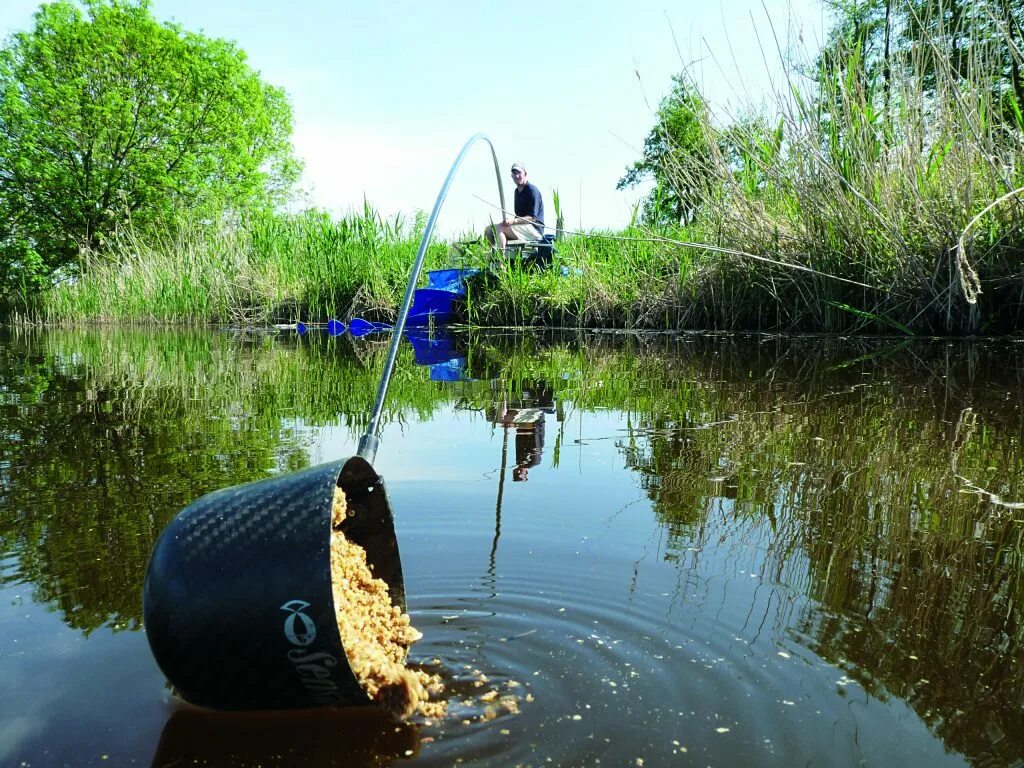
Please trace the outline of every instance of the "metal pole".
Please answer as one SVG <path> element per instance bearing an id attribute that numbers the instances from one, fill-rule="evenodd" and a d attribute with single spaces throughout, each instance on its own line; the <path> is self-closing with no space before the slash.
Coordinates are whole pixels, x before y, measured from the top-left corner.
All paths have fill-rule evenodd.
<path id="1" fill-rule="evenodd" d="M 483 140 L 489 145 L 493 160 L 502 211 L 505 211 L 505 201 L 498 162 L 492 142 L 484 134 L 478 133 L 471 137 L 462 148 L 452 165 L 438 195 L 427 223 L 414 263 L 401 308 L 394 328 L 386 362 L 375 403 L 366 432 L 360 440 L 357 454 L 372 465 L 379 443 L 377 432 L 380 418 L 393 370 L 398 348 L 405 325 L 415 288 L 436 220 L 456 173 L 469 149 L 478 141 Z"/>

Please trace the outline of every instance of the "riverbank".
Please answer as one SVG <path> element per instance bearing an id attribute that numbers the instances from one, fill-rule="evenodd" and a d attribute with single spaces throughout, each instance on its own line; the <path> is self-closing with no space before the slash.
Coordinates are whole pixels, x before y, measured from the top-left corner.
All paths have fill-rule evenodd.
<path id="1" fill-rule="evenodd" d="M 655 187 L 622 231 L 561 232 L 553 270 L 537 274 L 501 267 L 471 290 L 464 322 L 475 327 L 518 325 L 644 329 L 956 335 L 1024 333 L 1024 77 L 1016 25 L 992 26 L 985 15 L 963 17 L 952 27 L 922 23 L 902 6 L 895 17 L 840 16 L 823 49 L 793 68 L 769 107 L 717 117 L 685 70 L 674 79 L 674 90 L 660 104 L 641 159 L 619 184 L 651 179 Z M 178 218 L 138 231 L 125 226 L 38 294 L 21 287 L 13 305 L 15 322 L 73 323 L 86 322 L 253 326 L 356 317 L 385 320 L 395 317 L 426 219 L 386 219 L 367 203 L 361 211 L 337 218 L 316 210 L 300 214 L 180 212 Z M 453 266 L 449 243 L 436 243 L 427 254 L 425 269 Z M 462 256 L 456 266 L 490 267 L 485 250 Z M 557 193 L 551 197 L 558 220 L 563 219 Z"/>
<path id="2" fill-rule="evenodd" d="M 701 244 L 708 233 L 699 225 L 656 230 L 635 226 L 616 232 L 562 233 L 551 271 L 531 272 L 492 263 L 483 247 L 457 257 L 447 243 L 434 243 L 428 251 L 425 270 L 457 265 L 490 268 L 487 278 L 473 285 L 463 321 L 474 327 L 517 325 L 679 330 L 933 334 L 1010 334 L 1024 330 L 1024 293 L 1009 264 L 976 263 L 984 287 L 975 304 L 966 303 L 956 267 L 958 254 L 923 249 L 899 258 L 860 258 L 831 249 L 812 253 L 767 252 L 737 237 Z M 217 226 L 185 221 L 161 239 L 125 232 L 114 242 L 103 259 L 83 261 L 81 276 L 44 292 L 15 322 L 57 324 L 92 323 L 256 326 L 295 321 L 316 322 L 354 317 L 387 320 L 395 317 L 421 237 L 423 221 L 386 220 L 369 205 L 361 213 L 337 219 L 320 212 L 291 215 L 264 214 Z"/>

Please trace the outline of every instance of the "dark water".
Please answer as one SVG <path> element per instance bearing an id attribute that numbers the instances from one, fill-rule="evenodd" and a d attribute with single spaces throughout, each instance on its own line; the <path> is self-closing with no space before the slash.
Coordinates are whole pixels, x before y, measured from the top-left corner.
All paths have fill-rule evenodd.
<path id="1" fill-rule="evenodd" d="M 352 454 L 365 423 L 383 361 L 383 344 L 366 340 L 204 333 L 50 331 L 5 337 L 0 353 L 0 765 L 498 765 L 1020 765 L 1024 760 L 1024 445 L 1024 343 L 699 337 L 481 337 L 435 348 L 432 368 L 405 347 L 389 400 L 376 466 L 389 481 L 414 624 L 425 634 L 411 658 L 449 679 L 450 717 L 397 725 L 369 710 L 217 715 L 175 701 L 152 658 L 141 623 L 141 584 L 153 540 L 178 509 L 206 491 Z M 518 715 L 485 701 L 491 690 L 516 698 Z"/>

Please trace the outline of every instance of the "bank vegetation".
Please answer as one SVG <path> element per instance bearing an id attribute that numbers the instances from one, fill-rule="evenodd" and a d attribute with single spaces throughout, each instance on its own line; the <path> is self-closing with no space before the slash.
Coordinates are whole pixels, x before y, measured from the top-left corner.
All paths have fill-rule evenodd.
<path id="1" fill-rule="evenodd" d="M 1024 3 L 1020 0 L 872 0 L 841 2 L 829 2 L 833 21 L 825 47 L 809 56 L 779 47 L 787 74 L 771 106 L 734 115 L 716 114 L 686 70 L 674 78 L 637 162 L 624 172 L 621 188 L 653 181 L 653 187 L 623 232 L 561 232 L 553 270 L 537 273 L 506 266 L 480 246 L 461 258 L 462 265 L 484 268 L 487 276 L 473 284 L 465 322 L 477 325 L 531 324 L 641 328 L 954 334 L 1015 333 L 1024 326 L 1024 162 Z M 78 237 L 76 255 L 54 260 L 41 253 L 48 230 L 3 232 L 6 306 L 17 319 L 30 322 L 84 321 L 242 324 L 394 316 L 423 226 L 423 216 L 387 220 L 370 206 L 337 218 L 318 211 L 284 214 L 266 195 L 254 203 L 253 183 L 279 192 L 295 170 L 274 131 L 276 174 L 250 181 L 245 195 L 233 198 L 221 189 L 203 196 L 203 207 L 178 204 L 147 221 L 144 198 L 133 215 L 114 219 L 100 237 Z M 445 243 L 436 243 L 427 266 L 448 266 L 452 257 Z M 283 126 L 291 116 L 270 92 L 267 100 Z M 779 31 L 765 27 L 764 40 L 778 39 Z M 127 8 L 123 3 L 95 3 L 91 7 Z"/>

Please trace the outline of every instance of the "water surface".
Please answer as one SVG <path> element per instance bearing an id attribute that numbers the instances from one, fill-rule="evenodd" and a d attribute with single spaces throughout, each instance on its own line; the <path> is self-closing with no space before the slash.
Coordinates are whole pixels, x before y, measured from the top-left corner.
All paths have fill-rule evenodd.
<path id="1" fill-rule="evenodd" d="M 447 678 L 451 713 L 445 720 L 397 724 L 366 710 L 231 715 L 194 709 L 173 697 L 151 656 L 141 622 L 141 584 L 152 543 L 174 513 L 203 492 L 353 454 L 376 391 L 385 344 L 372 338 L 188 332 L 52 330 L 4 337 L 0 354 L 0 765 L 640 765 L 1017 765 L 1024 759 L 1024 679 L 1021 613 L 1024 560 L 1024 343 L 705 336 L 479 336 L 401 350 L 375 465 L 389 482 L 413 623 L 425 634 L 411 660 Z M 485 701 L 491 690 L 517 698 L 517 715 Z"/>

